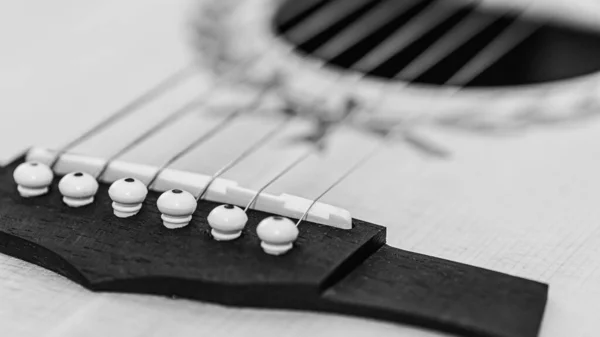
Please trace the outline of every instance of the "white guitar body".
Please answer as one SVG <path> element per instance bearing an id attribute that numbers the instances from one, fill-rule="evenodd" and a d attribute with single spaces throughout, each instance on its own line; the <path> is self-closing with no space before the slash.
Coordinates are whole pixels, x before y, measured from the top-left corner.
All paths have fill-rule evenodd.
<path id="1" fill-rule="evenodd" d="M 551 284 L 549 298 L 540 337 L 598 336 L 600 329 L 600 209 L 600 121 L 591 113 L 587 117 L 490 134 L 468 132 L 440 127 L 422 127 L 415 131 L 451 153 L 445 160 L 422 155 L 401 142 L 392 142 L 319 201 L 349 210 L 352 216 L 388 227 L 388 244 L 404 249 L 466 263 Z M 50 2 L 30 0 L 0 3 L 0 75 L 0 164 L 7 164 L 33 145 L 56 150 L 195 58 L 189 28 L 198 5 L 192 0 L 79 1 L 63 0 Z M 151 296 L 90 292 L 60 276 L 20 260 L 0 254 L 0 336 L 254 336 L 439 336 L 436 332 L 389 323 L 324 314 L 229 308 L 190 301 Z M 268 188 L 269 193 L 314 198 L 377 143 L 377 138 L 350 128 L 339 128 L 324 154 L 311 158 Z M 74 152 L 105 158 L 132 139 L 132 133 L 159 120 L 165 111 L 173 111 L 195 95 L 206 74 L 200 74 L 165 97 L 145 107 L 133 117 L 76 148 Z M 246 139 L 257 139 L 278 124 L 280 116 L 245 116 L 195 151 L 194 156 L 177 162 L 175 169 L 212 174 L 245 145 L 235 137 L 244 131 Z M 267 147 L 223 176 L 249 188 L 258 189 L 284 165 L 307 149 L 305 144 Z M 220 121 L 215 115 L 193 114 L 152 138 L 147 144 L 125 155 L 124 161 L 155 165 L 178 148 L 168 140 L 174 135 L 186 140 Z M 526 10 L 539 15 L 600 27 L 600 4 L 592 0 L 537 0 Z M 600 98 L 600 79 L 593 75 L 580 82 L 559 82 L 553 90 Z M 297 121 L 281 136 L 297 134 L 312 127 L 305 121 Z M 485 5 L 506 6 L 506 1 L 493 0 Z M 554 104 L 548 104 L 548 109 L 561 110 Z"/>

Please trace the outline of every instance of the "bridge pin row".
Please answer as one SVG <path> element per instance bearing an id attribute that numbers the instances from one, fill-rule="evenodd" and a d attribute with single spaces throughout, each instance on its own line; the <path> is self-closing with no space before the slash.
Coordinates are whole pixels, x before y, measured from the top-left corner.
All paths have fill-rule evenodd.
<path id="1" fill-rule="evenodd" d="M 292 249 L 293 243 L 297 238 L 299 233 L 297 226 L 290 219 L 279 216 L 272 216 L 264 219 L 259 223 L 256 230 L 261 242 L 261 246 L 266 253 L 272 255 L 281 255 Z M 188 225 L 197 206 L 196 200 L 191 193 L 178 189 L 172 189 L 161 194 L 157 201 L 158 206 L 164 226 L 171 229 L 180 228 Z M 207 218 L 208 223 L 211 228 L 211 236 L 218 241 L 231 241 L 240 237 L 248 219 L 246 212 L 234 205 L 227 204 L 218 206 L 211 211 Z"/>
<path id="2" fill-rule="evenodd" d="M 265 253 L 272 255 L 281 255 L 293 248 L 293 242 L 297 239 L 299 232 L 297 227 L 290 219 L 279 216 L 272 216 L 264 219 L 259 223 L 256 230 L 261 242 L 261 246 Z M 188 225 L 197 206 L 197 201 L 191 193 L 180 189 L 172 189 L 161 194 L 157 201 L 157 206 L 161 214 L 161 218 L 165 227 L 171 229 L 181 228 Z M 140 210 L 148 192 L 146 185 L 142 182 L 133 178 L 123 178 L 112 183 L 108 191 L 115 216 L 125 218 L 136 215 Z M 237 206 L 231 205 L 220 205 L 212 210 L 207 217 L 213 238 L 218 241 L 230 241 L 239 238 L 248 220 L 246 212 Z M 54 174 L 49 166 L 39 162 L 26 162 L 21 164 L 15 169 L 13 176 L 21 196 L 27 198 L 39 196 L 46 194 L 54 178 Z M 63 197 L 63 202 L 71 207 L 81 207 L 92 203 L 99 187 L 98 183 L 94 177 L 87 173 L 81 172 L 72 172 L 62 177 L 58 186 L 59 190 Z"/>

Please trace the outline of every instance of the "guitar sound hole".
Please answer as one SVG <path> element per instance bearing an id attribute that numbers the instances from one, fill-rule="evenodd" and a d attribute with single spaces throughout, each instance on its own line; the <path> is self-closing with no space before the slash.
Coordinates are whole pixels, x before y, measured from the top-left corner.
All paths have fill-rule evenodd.
<path id="1" fill-rule="evenodd" d="M 350 69 L 381 78 L 437 85 L 448 84 L 471 87 L 486 87 L 531 84 L 562 80 L 592 73 L 600 70 L 600 32 L 551 22 L 544 22 L 510 13 L 452 3 L 442 0 L 307 0 L 302 2 L 287 0 L 279 10 L 274 23 L 276 33 L 296 47 L 297 52 L 324 60 L 333 67 Z M 456 75 L 467 68 L 473 68 L 473 61 L 485 55 L 489 49 L 495 50 L 488 54 L 488 60 L 473 77 Z M 424 66 L 419 64 L 427 53 L 440 57 Z M 438 47 L 445 44 L 454 46 L 446 49 Z M 452 37 L 452 31 L 463 32 Z M 495 45 L 503 46 L 496 50 Z"/>

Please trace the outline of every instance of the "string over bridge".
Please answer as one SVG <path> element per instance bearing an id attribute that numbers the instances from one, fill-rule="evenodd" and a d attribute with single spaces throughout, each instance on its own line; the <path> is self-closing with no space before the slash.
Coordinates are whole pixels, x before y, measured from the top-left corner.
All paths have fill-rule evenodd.
<path id="1" fill-rule="evenodd" d="M 211 175 L 188 172 L 167 168 L 158 174 L 150 189 L 159 192 L 163 192 L 173 189 L 183 189 L 197 196 L 206 189 L 203 199 L 216 202 L 244 207 L 255 197 L 256 191 L 241 186 L 236 182 L 228 179 L 218 178 L 213 180 Z M 261 211 L 281 216 L 299 219 L 309 210 L 304 219 L 311 222 L 343 229 L 352 229 L 352 216 L 348 210 L 320 202 L 315 203 L 311 200 L 287 194 L 276 195 L 262 193 L 256 198 L 252 208 Z M 105 183 L 111 183 L 124 177 L 131 177 L 137 179 L 146 184 L 153 178 L 160 168 L 152 166 L 126 162 L 116 160 L 111 162 L 100 180 Z M 93 175 L 106 164 L 106 160 L 72 153 L 62 154 L 54 168 L 54 174 L 62 175 L 75 171 L 81 171 Z M 35 161 L 46 164 L 52 163 L 56 158 L 58 152 L 42 148 L 32 148 L 26 155 L 27 161 Z M 210 187 L 206 188 L 210 181 Z"/>

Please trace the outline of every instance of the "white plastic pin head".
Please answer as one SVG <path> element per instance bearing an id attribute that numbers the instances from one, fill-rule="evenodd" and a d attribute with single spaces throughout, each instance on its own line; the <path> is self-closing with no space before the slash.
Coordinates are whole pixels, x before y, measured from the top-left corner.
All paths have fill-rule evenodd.
<path id="1" fill-rule="evenodd" d="M 112 205 L 114 213 L 117 217 L 124 218 L 136 215 L 140 210 L 148 192 L 146 185 L 137 179 L 131 178 L 123 178 L 125 179 L 120 179 L 112 183 L 108 191 L 109 195 L 113 202 Z"/>
<path id="2" fill-rule="evenodd" d="M 195 211 L 197 206 L 197 202 L 191 193 L 178 189 L 172 189 L 161 194 L 157 201 L 157 207 L 162 214 L 161 216 L 164 226 L 170 229 L 185 227 L 191 221 L 192 215 Z"/>
<path id="3" fill-rule="evenodd" d="M 211 233 L 215 240 L 220 241 L 229 241 L 238 238 L 241 234 L 241 232 L 245 226 L 248 219 L 246 213 L 238 207 L 231 205 L 222 205 L 213 209 L 208 216 L 207 220 L 212 229 Z"/>
<path id="4" fill-rule="evenodd" d="M 266 253 L 272 255 L 280 255 L 289 251 L 293 246 L 293 242 L 297 239 L 299 232 L 294 222 L 287 218 L 279 216 L 272 216 L 262 220 L 257 227 L 257 234 L 261 241 L 261 246 Z"/>
<path id="5" fill-rule="evenodd" d="M 99 185 L 95 178 L 89 174 L 81 172 L 73 172 L 64 176 L 60 181 L 58 186 L 59 190 L 63 196 L 63 202 L 71 207 L 81 207 L 90 204 L 94 201 L 94 197 L 97 192 Z"/>
<path id="6" fill-rule="evenodd" d="M 49 189 L 49 187 L 53 180 L 53 172 L 47 165 L 37 162 L 24 162 L 18 166 L 13 173 L 13 177 L 17 185 L 17 189 L 22 197 L 33 197 L 43 195 L 47 193 Z"/>

